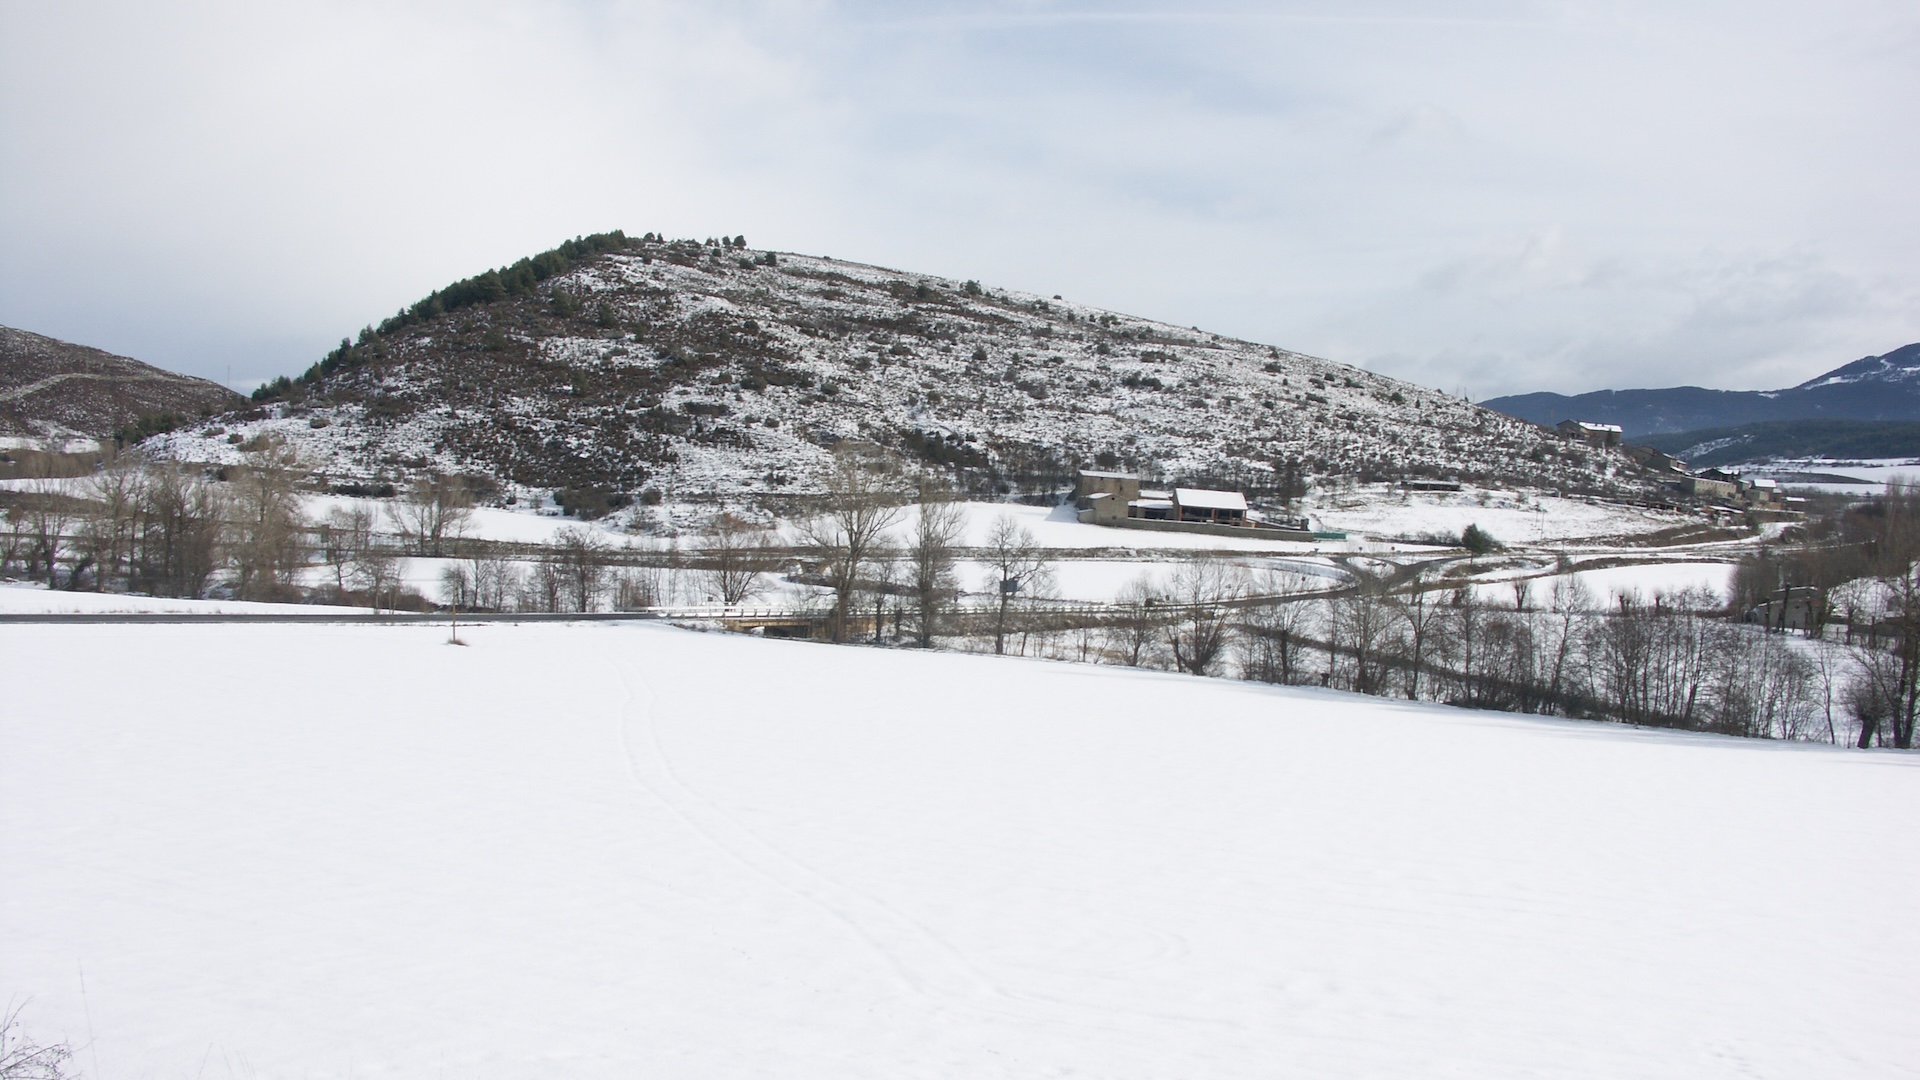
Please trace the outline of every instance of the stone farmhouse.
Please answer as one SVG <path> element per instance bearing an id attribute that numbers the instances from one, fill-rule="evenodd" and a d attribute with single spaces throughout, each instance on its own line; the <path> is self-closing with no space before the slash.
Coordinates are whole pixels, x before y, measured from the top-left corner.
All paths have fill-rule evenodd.
<path id="1" fill-rule="evenodd" d="M 1569 419 L 1557 425 L 1556 430 L 1565 437 L 1582 441 L 1599 448 L 1619 447 L 1622 441 L 1623 429 L 1618 425 L 1594 423 Z"/>

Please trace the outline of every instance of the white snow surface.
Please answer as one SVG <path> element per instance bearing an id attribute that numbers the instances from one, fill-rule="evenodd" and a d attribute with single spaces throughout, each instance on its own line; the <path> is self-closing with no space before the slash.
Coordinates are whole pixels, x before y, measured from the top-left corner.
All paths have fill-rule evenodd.
<path id="1" fill-rule="evenodd" d="M 1317 495 L 1306 504 L 1316 527 L 1378 537 L 1418 538 L 1424 536 L 1456 538 L 1470 525 L 1478 525 L 1502 544 L 1517 545 L 1628 537 L 1701 522 L 1699 516 L 1598 500 L 1569 498 L 1497 489 L 1470 489 L 1457 493 L 1433 492 L 1395 492 L 1383 485 L 1371 485 L 1349 493 Z"/>
<path id="2" fill-rule="evenodd" d="M 171 614 L 295 614 L 321 616 L 336 615 L 346 612 L 369 612 L 367 608 L 255 602 L 248 601 L 165 598 L 118 593 L 103 593 L 87 591 L 50 590 L 42 584 L 0 579 L 0 614 L 123 614 L 146 613 Z"/>
<path id="3" fill-rule="evenodd" d="M 1580 581 L 1588 590 L 1592 608 L 1610 608 L 1621 594 L 1635 594 L 1648 601 L 1656 594 L 1675 594 L 1685 590 L 1698 589 L 1724 600 L 1729 594 L 1734 567 L 1731 563 L 1695 562 L 1641 564 L 1574 571 L 1570 576 Z M 1529 575 L 1512 575 L 1498 580 L 1483 581 L 1473 587 L 1476 599 L 1496 607 L 1513 603 L 1512 577 Z M 1558 575 L 1530 576 L 1531 606 L 1538 608 L 1546 606 Z"/>
<path id="4" fill-rule="evenodd" d="M 1920 962 L 1920 871 L 1894 835 L 1859 822 L 1916 820 L 1916 758 L 1541 720 L 1185 677 L 972 656 L 835 648 L 639 626 L 483 626 L 450 648 L 443 627 L 0 627 L 7 707 L 0 711 L 0 997 L 28 1004 L 29 1033 L 74 1040 L 89 1077 L 633 1077 L 1912 1077 L 1920 1068 L 1910 991 Z"/>
<path id="5" fill-rule="evenodd" d="M 1319 545 L 1261 537 L 1250 532 L 1244 536 L 1146 530 L 1079 523 L 1072 506 L 1035 506 L 1013 503 L 967 502 L 959 504 L 963 517 L 962 546 L 984 547 L 997 520 L 1005 515 L 1030 532 L 1037 546 L 1054 549 L 1099 549 L 1153 551 L 1237 551 L 1292 555 L 1322 550 L 1348 550 L 1347 542 Z M 889 539 L 898 544 L 910 544 L 917 528 L 919 506 L 904 506 L 899 519 L 888 532 Z"/>
<path id="6" fill-rule="evenodd" d="M 1794 480 L 1783 481 L 1792 490 L 1811 490 L 1829 493 L 1870 495 L 1876 493 L 1892 480 L 1899 479 L 1910 481 L 1920 479 L 1920 459 L 1897 457 L 1881 459 L 1838 459 L 1820 458 L 1780 459 L 1764 463 L 1735 466 L 1734 470 L 1744 475 L 1764 477 L 1797 473 L 1817 473 L 1848 477 L 1860 483 L 1806 483 Z"/>

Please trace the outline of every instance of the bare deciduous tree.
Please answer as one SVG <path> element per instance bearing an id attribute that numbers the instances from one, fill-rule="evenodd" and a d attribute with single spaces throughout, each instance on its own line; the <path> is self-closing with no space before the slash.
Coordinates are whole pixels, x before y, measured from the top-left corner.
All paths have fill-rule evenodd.
<path id="1" fill-rule="evenodd" d="M 955 569 L 964 520 L 961 507 L 943 492 L 923 488 L 919 505 L 919 514 L 906 556 L 908 583 L 915 605 L 915 635 L 921 647 L 931 647 L 942 623 L 945 610 L 956 588 Z"/>
<path id="2" fill-rule="evenodd" d="M 367 595 L 370 605 L 376 611 L 397 611 L 404 587 L 399 559 L 389 547 L 376 542 L 359 553 L 354 562 L 354 585 Z"/>
<path id="3" fill-rule="evenodd" d="M 1531 579 L 1524 577 L 1515 577 L 1510 584 L 1514 600 L 1514 611 L 1523 613 L 1529 610 L 1532 604 L 1533 583 Z"/>
<path id="4" fill-rule="evenodd" d="M 269 600 L 288 599 L 284 592 L 302 561 L 301 531 L 304 523 L 295 486 L 304 471 L 294 449 L 269 442 L 248 452 L 240 469 L 230 470 L 235 498 L 233 517 L 232 552 L 238 593 L 244 598 Z"/>
<path id="5" fill-rule="evenodd" d="M 17 508 L 7 508 L 4 513 L 0 513 L 0 576 L 5 576 L 24 550 L 26 535 L 24 513 Z"/>
<path id="6" fill-rule="evenodd" d="M 705 585 L 726 606 L 737 606 L 764 590 L 764 576 L 778 566 L 778 551 L 771 531 L 730 513 L 723 513 L 714 519 L 703 539 L 703 554 L 707 564 L 701 575 Z"/>
<path id="7" fill-rule="evenodd" d="M 615 609 L 621 611 L 634 611 L 658 606 L 663 602 L 662 571 L 656 567 L 634 567 L 623 570 L 615 580 Z"/>
<path id="8" fill-rule="evenodd" d="M 473 610 L 505 611 L 518 589 L 519 568 L 513 561 L 496 554 L 476 554 L 467 561 L 473 589 Z"/>
<path id="9" fill-rule="evenodd" d="M 143 474 L 137 459 L 128 454 L 114 454 L 87 481 L 88 505 L 78 539 L 94 568 L 96 589 L 101 590 L 125 585 L 135 544 Z"/>
<path id="10" fill-rule="evenodd" d="M 533 563 L 523 579 L 517 605 L 519 610 L 531 612 L 556 612 L 564 610 L 566 591 L 565 574 L 556 560 L 548 558 Z"/>
<path id="11" fill-rule="evenodd" d="M 1141 666 L 1150 660 L 1152 651 L 1160 640 L 1156 607 L 1157 597 L 1151 575 L 1143 574 L 1122 587 L 1115 600 L 1116 613 L 1106 622 L 1107 649 L 1126 666 Z"/>
<path id="12" fill-rule="evenodd" d="M 836 449 L 820 514 L 801 523 L 796 530 L 835 596 L 829 619 L 829 635 L 834 642 L 847 641 L 861 577 L 886 530 L 901 517 L 898 467 L 892 458 L 876 448 L 843 443 Z"/>
<path id="13" fill-rule="evenodd" d="M 886 605 L 889 597 L 895 595 L 902 572 L 900 547 L 883 537 L 873 547 L 869 557 L 868 568 L 862 582 L 866 601 L 872 613 L 873 642 L 878 643 L 883 639 Z"/>
<path id="14" fill-rule="evenodd" d="M 1203 554 L 1185 560 L 1168 579 L 1164 597 L 1172 612 L 1164 627 L 1165 639 L 1178 669 L 1196 675 L 1208 675 L 1229 646 L 1236 613 L 1233 604 L 1248 593 L 1244 572 L 1237 566 Z"/>
<path id="15" fill-rule="evenodd" d="M 415 478 L 401 497 L 391 507 L 397 530 L 417 555 L 442 556 L 449 543 L 458 539 L 472 515 L 472 495 L 470 486 L 465 477 L 429 472 Z"/>
<path id="16" fill-rule="evenodd" d="M 1312 622 L 1313 605 L 1303 600 L 1280 600 L 1242 609 L 1237 638 L 1242 678 L 1287 685 L 1299 682 L 1304 675 L 1302 660 L 1306 636 Z M 1277 597 L 1308 591 L 1309 582 L 1304 575 L 1267 572 L 1262 575 L 1256 590 L 1263 597 Z"/>
<path id="17" fill-rule="evenodd" d="M 1398 599 L 1393 608 L 1401 627 L 1400 642 L 1406 663 L 1406 693 L 1410 700 L 1420 699 L 1421 680 L 1436 635 L 1444 619 L 1443 610 L 1430 591 L 1420 589 L 1417 581 L 1410 591 Z"/>
<path id="18" fill-rule="evenodd" d="M 174 465 L 152 469 L 141 491 L 139 546 L 133 569 L 134 587 L 160 595 L 187 597 L 202 595 L 217 565 L 216 560 L 226 532 L 227 494 L 183 467 Z"/>
<path id="19" fill-rule="evenodd" d="M 1393 623 L 1393 615 L 1380 584 L 1363 578 L 1353 590 L 1333 601 L 1331 625 L 1332 639 L 1338 656 L 1352 665 L 1347 679 L 1352 689 L 1362 693 L 1379 693 L 1383 684 L 1382 650 Z"/>
<path id="20" fill-rule="evenodd" d="M 341 594 L 348 591 L 356 574 L 356 564 L 374 545 L 375 513 L 364 503 L 355 502 L 348 507 L 334 507 L 315 530 L 321 557 L 333 574 L 335 590 Z"/>
<path id="21" fill-rule="evenodd" d="M 995 626 L 995 653 L 1003 655 L 1008 627 L 1008 618 L 1012 603 L 1023 592 L 1030 593 L 1051 574 L 1052 555 L 1037 543 L 1031 531 L 1007 513 L 996 519 L 989 532 L 982 556 L 988 570 L 987 588 L 998 593 Z"/>
<path id="22" fill-rule="evenodd" d="M 555 565 L 560 577 L 561 595 L 558 599 L 563 602 L 566 610 L 583 613 L 595 610 L 605 590 L 609 575 L 608 544 L 597 532 L 577 526 L 570 526 L 560 530 L 556 537 L 557 555 L 548 565 Z"/>
<path id="23" fill-rule="evenodd" d="M 71 502 L 59 480 L 42 476 L 31 482 L 15 510 L 24 524 L 27 558 L 27 574 L 29 578 L 44 578 L 49 589 L 59 587 L 58 570 L 73 519 Z"/>
<path id="24" fill-rule="evenodd" d="M 1580 662 L 1581 636 L 1580 618 L 1592 607 L 1592 594 L 1582 580 L 1569 574 L 1564 574 L 1556 579 L 1550 593 L 1549 606 L 1550 619 L 1545 623 L 1544 672 L 1546 679 L 1544 694 L 1548 701 L 1559 703 L 1568 697 L 1570 668 Z"/>

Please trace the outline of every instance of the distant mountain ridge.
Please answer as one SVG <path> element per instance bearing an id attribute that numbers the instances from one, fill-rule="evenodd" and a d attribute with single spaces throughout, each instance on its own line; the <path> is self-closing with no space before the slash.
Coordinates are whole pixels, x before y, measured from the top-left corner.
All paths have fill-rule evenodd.
<path id="1" fill-rule="evenodd" d="M 1644 444 L 1681 458 L 1696 468 L 1786 459 L 1821 458 L 1846 459 L 1878 459 L 1920 456 L 1920 422 L 1835 420 L 1768 421 L 1733 427 L 1654 435 L 1644 438 Z"/>
<path id="2" fill-rule="evenodd" d="M 1656 434 L 1721 429 L 1772 421 L 1812 420 L 1920 421 L 1920 343 L 1913 343 L 1880 355 L 1861 358 L 1791 388 L 1769 391 L 1725 391 L 1686 386 L 1663 389 L 1606 390 L 1571 396 L 1545 392 L 1498 397 L 1482 402 L 1484 407 L 1547 426 L 1569 419 L 1620 425 L 1629 440 Z"/>
<path id="3" fill-rule="evenodd" d="M 127 357 L 17 329 L 0 326 L 0 436 L 56 437 L 76 435 L 104 439 L 123 429 L 171 416 L 171 422 L 189 421 L 234 407 L 245 400 L 239 395 L 210 381 L 167 371 Z"/>

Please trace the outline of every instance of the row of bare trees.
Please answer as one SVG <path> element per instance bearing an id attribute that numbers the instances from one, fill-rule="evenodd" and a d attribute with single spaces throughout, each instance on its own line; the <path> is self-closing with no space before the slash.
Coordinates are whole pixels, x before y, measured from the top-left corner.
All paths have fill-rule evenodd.
<path id="1" fill-rule="evenodd" d="M 1573 576 L 1556 577 L 1542 606 L 1531 605 L 1528 590 L 1516 589 L 1513 604 L 1488 602 L 1466 587 L 1421 589 L 1395 594 L 1368 580 L 1324 596 L 1327 583 L 1284 572 L 1253 576 L 1225 561 L 1201 556 L 1129 586 L 1112 614 L 1099 620 L 1097 643 L 1088 650 L 1085 631 L 1068 631 L 1069 648 L 1108 662 L 1287 684 L 1304 684 L 1478 708 L 1570 716 L 1763 738 L 1838 739 L 1856 714 L 1847 713 L 1850 669 L 1828 651 L 1722 617 L 1720 601 L 1706 592 L 1619 596 L 1600 606 Z M 1889 696 L 1912 689 L 1900 681 L 1897 663 L 1885 663 L 1880 681 Z"/>
<path id="2" fill-rule="evenodd" d="M 1855 730 L 1854 745 L 1912 749 L 1920 735 L 1920 482 L 1895 478 L 1878 498 L 1855 502 L 1810 523 L 1799 543 L 1768 547 L 1743 559 L 1733 579 L 1731 610 L 1779 630 L 1796 629 L 1812 644 L 1810 653 L 1823 672 L 1838 668 L 1840 706 Z M 1823 688 L 1837 681 L 1822 674 Z"/>
<path id="3" fill-rule="evenodd" d="M 392 527 L 382 531 L 379 513 L 363 504 L 333 511 L 321 521 L 310 521 L 302 507 L 301 487 L 310 472 L 289 448 L 264 441 L 248 448 L 239 464 L 217 470 L 145 461 L 131 454 L 110 458 L 85 477 L 30 480 L 0 519 L 0 574 L 17 573 L 55 588 L 135 592 L 174 597 L 202 596 L 218 585 L 245 599 L 298 600 L 297 575 L 317 558 L 329 568 L 332 594 L 361 593 L 377 605 L 399 596 L 397 558 L 403 554 L 440 554 L 459 534 L 470 512 L 471 495 L 459 477 L 422 476 L 386 510 Z"/>
<path id="4" fill-rule="evenodd" d="M 632 603 L 638 578 L 633 571 L 622 571 L 615 563 L 613 547 L 599 534 L 576 525 L 561 529 L 547 552 L 538 558 L 515 560 L 495 552 L 482 552 L 455 561 L 442 571 L 442 589 L 448 603 L 463 611 L 516 611 L 542 613 L 588 613 L 614 606 L 652 606 L 651 594 L 644 603 Z"/>
<path id="5" fill-rule="evenodd" d="M 80 481 L 37 480 L 19 494 L 0 523 L 0 573 L 16 572 L 54 588 L 129 591 L 168 596 L 198 596 L 206 591 L 219 572 L 232 568 L 238 591 L 248 595 L 265 593 L 288 573 L 295 559 L 297 523 L 287 515 L 288 502 L 269 466 L 234 469 L 235 483 L 217 483 L 196 471 L 173 466 L 139 467 L 130 462 L 115 462 Z"/>
<path id="6" fill-rule="evenodd" d="M 384 507 L 356 501 L 309 519 L 299 493 L 310 472 L 286 447 L 264 441 L 248 447 L 242 464 L 213 470 L 121 458 L 82 478 L 48 478 L 30 485 L 0 518 L 0 574 L 19 573 L 57 588 L 122 590 L 172 596 L 201 596 L 217 590 L 248 599 L 285 600 L 315 595 L 324 600 L 393 608 L 409 599 L 400 571 L 405 555 L 455 557 L 441 580 L 449 602 L 469 610 L 584 612 L 610 607 L 655 606 L 695 585 L 703 596 L 737 606 L 763 593 L 774 575 L 798 562 L 831 590 L 833 638 L 847 641 L 869 610 L 876 630 L 888 605 L 910 613 L 912 638 L 929 646 L 944 632 L 957 594 L 962 516 L 949 491 L 906 473 L 897 459 L 873 446 L 849 443 L 835 457 L 827 498 L 791 545 L 771 529 L 734 514 L 722 514 L 686 550 L 671 552 L 668 567 L 621 567 L 601 534 L 582 528 L 563 529 L 549 549 L 514 560 L 461 542 L 473 511 L 472 489 L 461 477 L 425 474 Z M 1008 585 L 995 628 L 1004 641 L 1016 593 L 1041 579 L 1045 560 L 1030 536 L 1010 520 L 997 525 L 992 541 L 996 571 Z M 914 499 L 923 509 L 904 543 L 888 536 Z M 319 583 L 300 591 L 303 569 L 323 567 Z"/>

